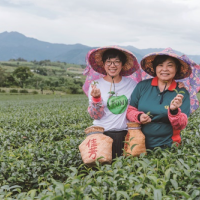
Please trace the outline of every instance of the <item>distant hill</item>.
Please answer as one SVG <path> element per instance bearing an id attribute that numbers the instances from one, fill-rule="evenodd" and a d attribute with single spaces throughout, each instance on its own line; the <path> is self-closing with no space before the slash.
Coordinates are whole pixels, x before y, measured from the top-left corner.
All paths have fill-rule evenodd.
<path id="1" fill-rule="evenodd" d="M 6 61 L 10 59 L 16 59 L 20 57 L 25 59 L 28 61 L 38 60 L 37 61 L 48 59 L 46 60 L 56 61 L 60 61 L 70 63 L 80 64 L 84 64 L 85 62 L 85 56 L 88 51 L 93 48 L 84 45 L 78 44 L 71 45 L 59 44 L 54 44 L 46 42 L 40 41 L 36 39 L 24 36 L 24 35 L 17 32 L 2 32 L 4 33 L 0 33 L 0 60 L 2 61 Z"/>
<path id="2" fill-rule="evenodd" d="M 43 60 L 47 60 L 64 62 L 78 64 L 85 64 L 85 57 L 88 51 L 95 47 L 90 47 L 85 45 L 79 44 L 70 45 L 62 44 L 51 43 L 37 40 L 38 39 L 31 38 L 17 32 L 4 32 L 0 34 L 0 61 L 7 61 L 11 59 L 16 59 L 20 57 L 25 59 L 28 61 L 38 60 L 37 61 Z M 137 58 L 139 62 L 145 54 L 149 53 L 159 51 L 164 49 L 138 49 L 132 46 L 123 46 L 123 48 L 127 49 L 133 53 Z M 197 63 L 200 63 L 200 55 L 186 55 Z M 180 55 L 184 53 L 176 52 Z"/>

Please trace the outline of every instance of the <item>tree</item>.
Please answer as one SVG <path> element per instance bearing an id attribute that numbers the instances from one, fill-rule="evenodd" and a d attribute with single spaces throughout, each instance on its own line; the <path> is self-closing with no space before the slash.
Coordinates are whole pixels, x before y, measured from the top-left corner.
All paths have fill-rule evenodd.
<path id="1" fill-rule="evenodd" d="M 80 86 L 81 88 L 83 85 L 83 81 L 76 79 L 74 79 L 74 82 L 75 84 Z"/>
<path id="2" fill-rule="evenodd" d="M 17 83 L 16 80 L 13 76 L 14 75 L 11 74 L 7 75 L 6 79 L 3 84 L 3 87 L 9 87 L 18 85 L 18 81 Z"/>
<path id="3" fill-rule="evenodd" d="M 0 87 L 1 85 L 1 88 L 4 83 L 6 79 L 5 69 L 4 69 L 0 67 Z"/>
<path id="4" fill-rule="evenodd" d="M 22 88 L 24 87 L 24 83 L 29 77 L 33 77 L 34 75 L 30 70 L 30 68 L 29 67 L 25 67 L 19 66 L 20 67 L 16 67 L 18 68 L 14 70 L 13 75 L 16 79 L 17 77 L 20 87 Z"/>
<path id="5" fill-rule="evenodd" d="M 47 76 L 48 74 L 47 73 L 47 69 L 45 68 L 39 67 L 37 68 L 36 68 L 35 72 L 41 75 Z"/>
<path id="6" fill-rule="evenodd" d="M 79 89 L 81 88 L 77 85 L 73 84 L 74 85 L 69 85 L 68 87 L 71 91 L 72 94 L 77 94 Z"/>
<path id="7" fill-rule="evenodd" d="M 86 67 L 86 65 L 80 65 L 82 69 L 85 69 Z"/>
<path id="8" fill-rule="evenodd" d="M 39 86 L 43 80 L 41 77 L 33 76 L 35 77 L 32 77 L 26 80 L 25 82 L 26 86 L 36 87 L 35 88 L 35 89 L 39 89 L 41 87 Z"/>
<path id="9" fill-rule="evenodd" d="M 45 87 L 44 83 L 42 83 L 38 86 L 40 86 L 41 92 L 43 94 L 44 87 Z"/>

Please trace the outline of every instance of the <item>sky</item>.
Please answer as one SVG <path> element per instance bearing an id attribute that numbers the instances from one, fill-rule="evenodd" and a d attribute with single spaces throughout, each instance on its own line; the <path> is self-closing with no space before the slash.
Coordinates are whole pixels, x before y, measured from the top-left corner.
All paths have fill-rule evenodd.
<path id="1" fill-rule="evenodd" d="M 115 45 L 126 46 L 130 45 L 140 49 L 153 48 L 165 48 L 169 47 L 189 55 L 200 55 L 200 0 L 0 0 L 0 33 L 7 31 L 16 31 L 25 35 L 25 36 L 35 38 L 39 40 L 53 43 L 74 44 L 78 43 L 92 47 L 98 47 L 108 45 Z"/>

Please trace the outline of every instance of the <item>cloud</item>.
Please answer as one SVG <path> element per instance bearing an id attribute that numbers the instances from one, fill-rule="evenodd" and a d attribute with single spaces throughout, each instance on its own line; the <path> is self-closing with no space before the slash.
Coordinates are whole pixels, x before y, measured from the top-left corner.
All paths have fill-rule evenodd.
<path id="1" fill-rule="evenodd" d="M 190 54 L 200 54 L 200 35 L 200 6 L 198 0 L 112 0 L 90 1 L 75 0 L 71 1 L 59 0 L 4 0 L 0 2 L 0 8 L 3 7 L 0 17 L 4 19 L 4 23 L 0 24 L 0 32 L 7 31 L 17 31 L 28 36 L 34 37 L 40 40 L 56 43 L 61 43 L 70 44 L 81 43 L 90 46 L 97 46 L 118 44 L 119 45 L 132 45 L 138 48 L 164 48 L 169 46 L 185 53 Z"/>

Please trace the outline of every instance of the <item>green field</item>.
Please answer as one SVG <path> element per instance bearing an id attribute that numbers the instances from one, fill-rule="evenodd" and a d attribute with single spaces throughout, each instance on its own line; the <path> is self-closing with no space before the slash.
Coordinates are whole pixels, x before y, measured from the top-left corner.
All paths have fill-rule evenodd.
<path id="1" fill-rule="evenodd" d="M 81 73 L 83 72 L 83 68 L 80 67 L 82 66 L 75 64 L 66 63 L 58 62 L 46 62 L 46 65 L 37 63 L 29 62 L 5 61 L 0 61 L 0 68 L 1 66 L 4 70 L 5 68 L 7 72 L 12 72 L 19 66 L 26 66 L 32 69 L 36 69 L 36 68 L 40 67 L 44 68 L 48 70 L 65 70 L 71 72 L 78 73 L 76 72 Z"/>
<path id="2" fill-rule="evenodd" d="M 200 101 L 200 93 L 197 93 L 197 96 Z"/>
<path id="3" fill-rule="evenodd" d="M 82 162 L 78 147 L 85 137 L 84 129 L 93 123 L 87 112 L 88 101 L 85 95 L 6 95 L 0 94 L 0 103 L 0 199 L 7 200 L 15 199 L 19 200 L 26 199 L 58 200 L 67 199 L 81 200 L 98 199 L 108 199 L 116 200 L 120 199 L 149 200 L 161 200 L 200 199 L 200 117 L 200 110 L 197 111 L 190 117 L 188 126 L 182 133 L 182 145 L 178 147 L 175 145 L 170 149 L 165 150 L 157 149 L 139 157 L 119 157 L 110 165 L 101 165 L 97 162 L 97 166 L 93 168 L 86 167 Z"/>

